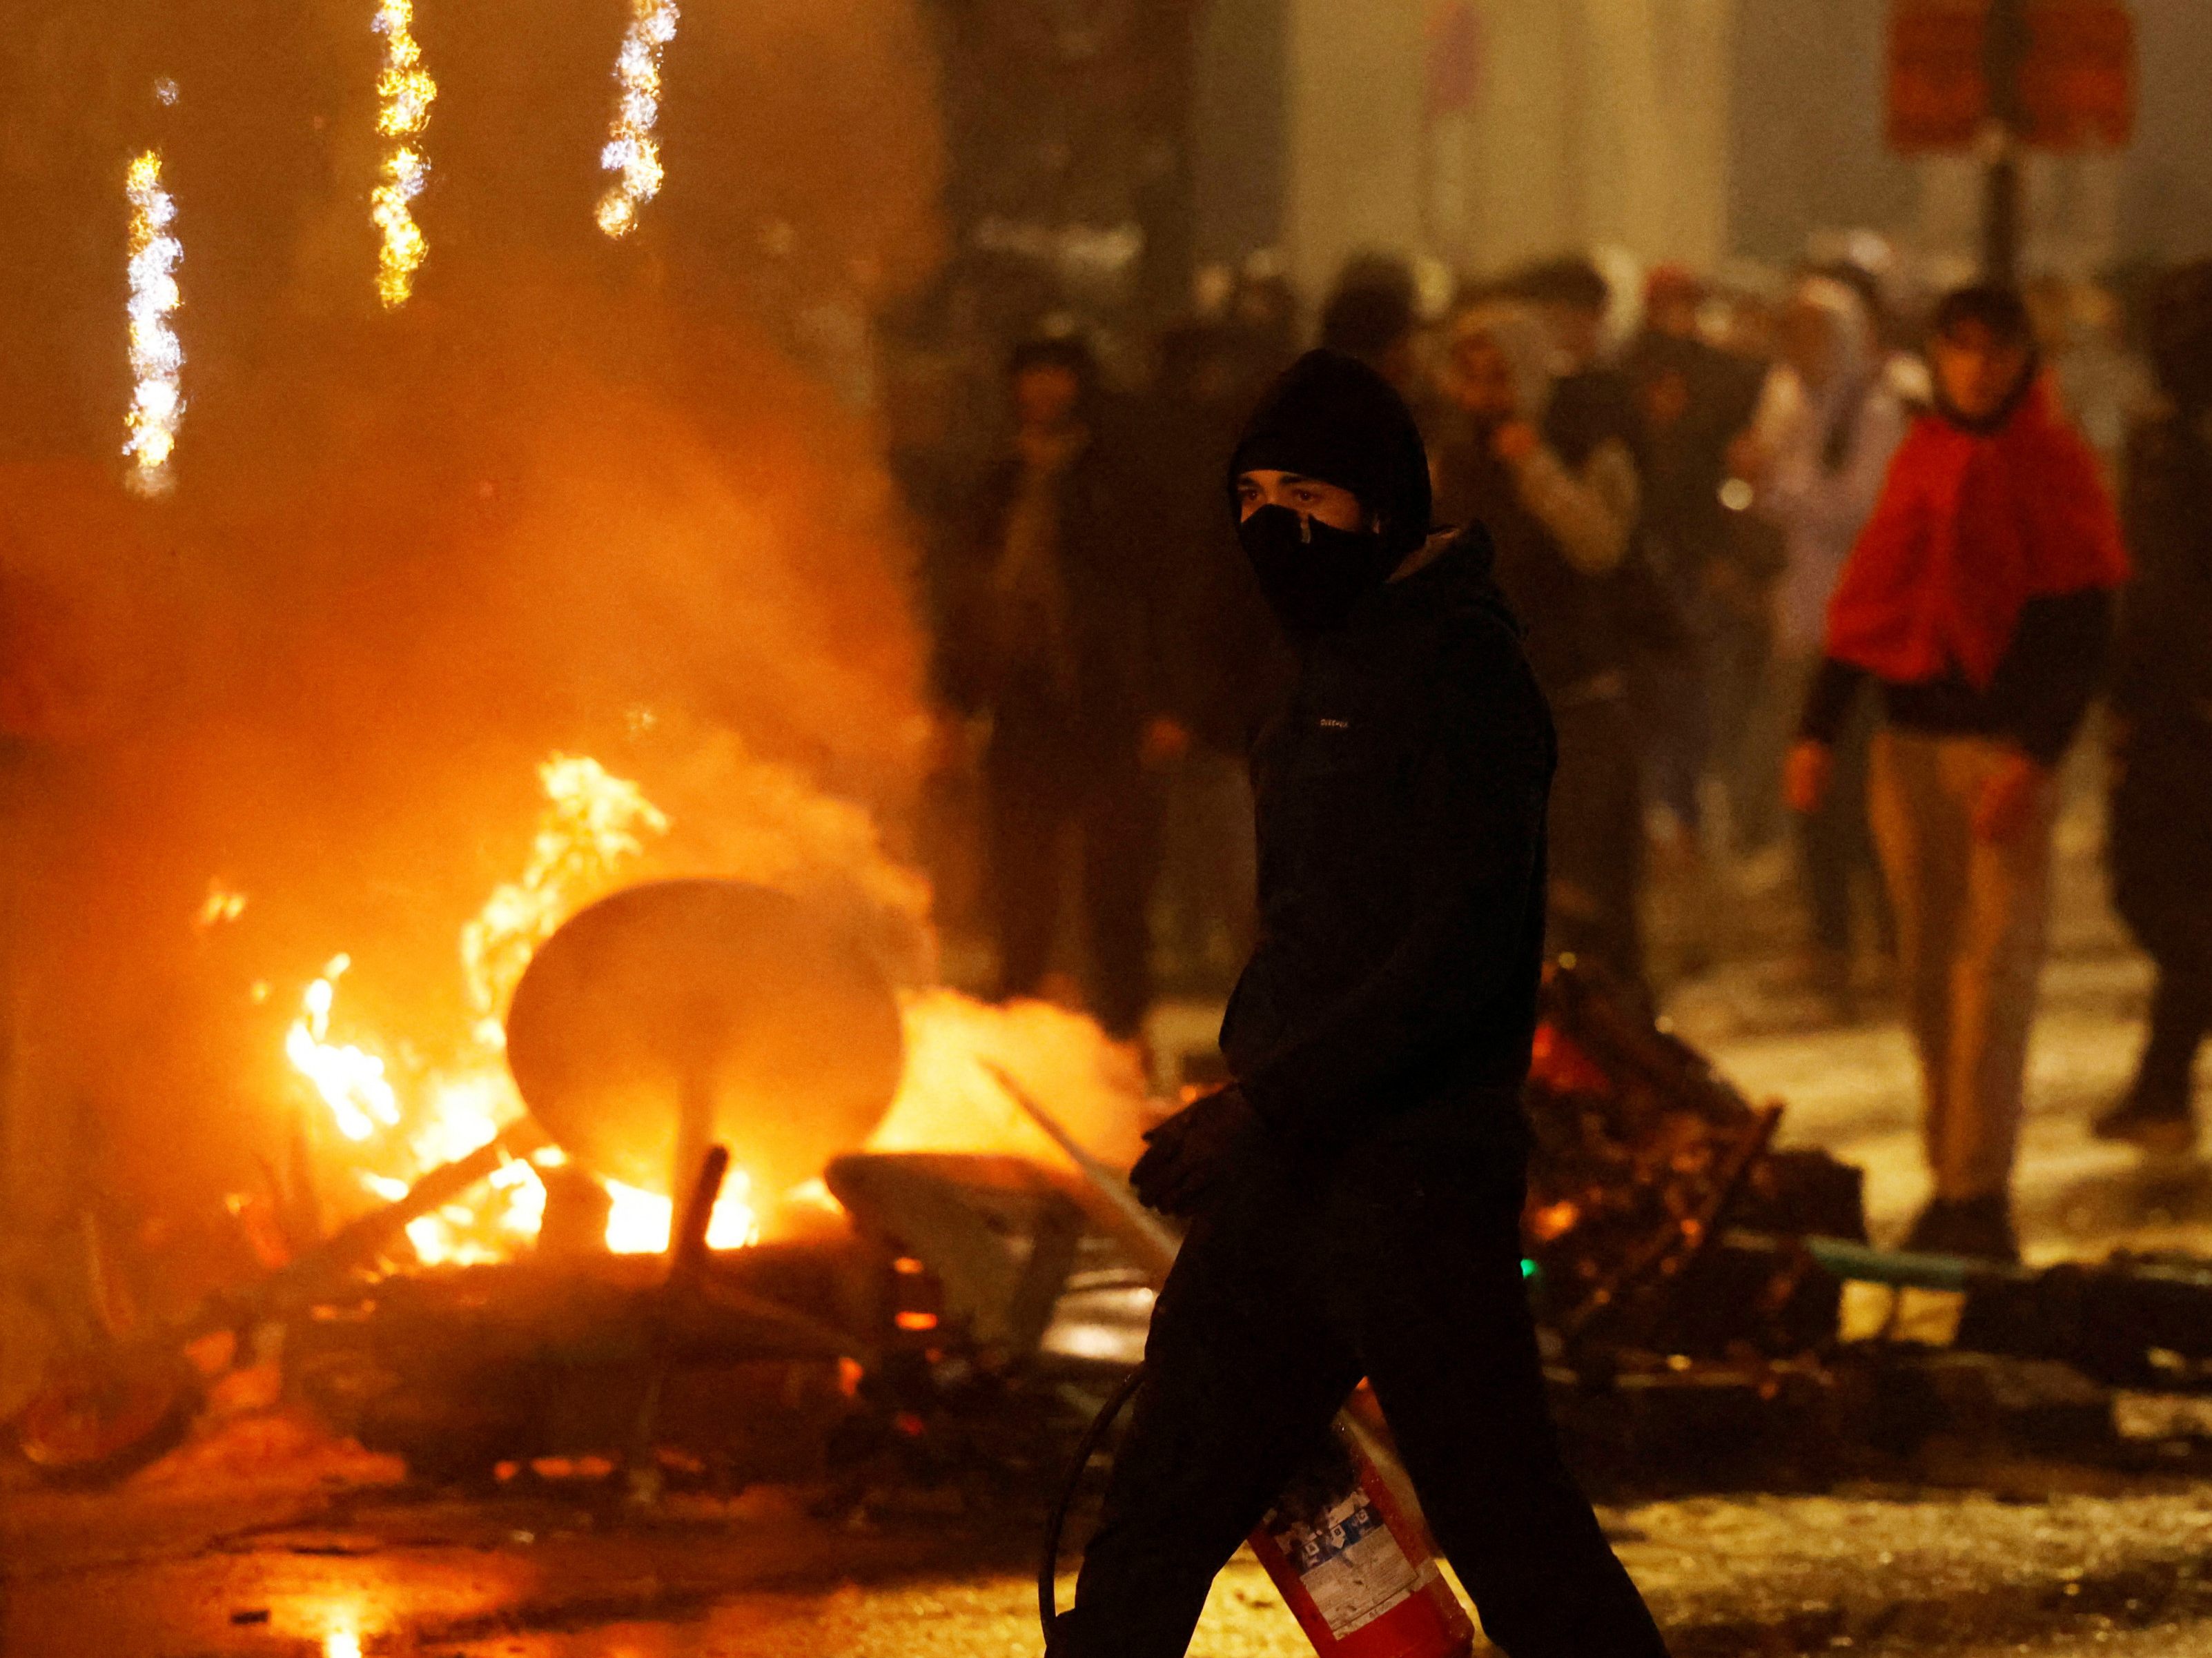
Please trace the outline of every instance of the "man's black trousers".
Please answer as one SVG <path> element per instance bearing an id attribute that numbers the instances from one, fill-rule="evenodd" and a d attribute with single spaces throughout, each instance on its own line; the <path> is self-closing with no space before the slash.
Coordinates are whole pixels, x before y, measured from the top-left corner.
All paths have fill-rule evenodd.
<path id="1" fill-rule="evenodd" d="M 1646 831 L 1638 741 L 1624 702 L 1607 700 L 1554 708 L 1559 757 L 1548 804 L 1549 948 L 1597 964 L 1626 987 L 1648 999 L 1640 912 Z"/>
<path id="2" fill-rule="evenodd" d="M 2142 1102 L 2185 1115 L 2191 1106 L 2197 1053 L 2212 1028 L 2212 894 L 2203 876 L 2212 859 L 2212 721 L 2168 717 L 2147 718 L 2136 724 L 2124 751 L 2124 764 L 2111 801 L 2109 847 L 2114 905 L 2157 967 L 2148 1040 L 2132 1091 Z"/>
<path id="3" fill-rule="evenodd" d="M 1084 768 L 1078 759 L 1064 758 L 1048 765 L 1006 762 L 994 756 L 986 772 L 991 878 L 1003 997 L 1036 993 L 1051 964 L 1060 905 L 1067 830 L 1074 830 L 1080 865 L 1080 894 L 1091 970 L 1085 988 L 1099 1023 L 1117 1040 L 1137 1035 L 1152 998 L 1147 908 L 1158 862 L 1159 823 L 1156 794 L 1133 762 Z"/>
<path id="4" fill-rule="evenodd" d="M 1400 1117 L 1343 1151 L 1259 1158 L 1194 1224 L 1157 1304 L 1131 1423 L 1115 1457 L 1102 1527 L 1086 1552 L 1073 1612 L 1061 1617 L 1053 1647 L 1073 1658 L 1181 1658 L 1217 1573 L 1257 1522 L 1363 1375 L 1371 1382 L 1439 1545 L 1476 1600 L 1487 1635 L 1514 1658 L 1654 1658 L 1665 1649 L 1650 1617 L 1560 1458 L 1522 1274 L 1519 1230 L 1526 1145 L 1513 1099 L 1502 1094 Z"/>

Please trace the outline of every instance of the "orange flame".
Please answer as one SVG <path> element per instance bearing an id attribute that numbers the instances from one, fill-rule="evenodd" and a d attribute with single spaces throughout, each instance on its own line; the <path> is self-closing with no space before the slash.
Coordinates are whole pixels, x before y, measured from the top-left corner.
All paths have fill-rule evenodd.
<path id="1" fill-rule="evenodd" d="M 382 1167 L 360 1175 L 364 1188 L 389 1201 L 422 1174 L 485 1145 L 524 1113 L 501 1058 L 505 1006 L 536 948 L 574 912 L 614 885 L 623 867 L 642 851 L 645 835 L 665 833 L 668 822 L 634 781 L 612 776 L 594 759 L 556 754 L 538 768 L 547 803 L 522 877 L 498 887 L 460 933 L 459 948 L 471 1011 L 471 1057 L 453 1071 L 429 1072 L 403 1095 L 382 1054 L 365 1046 L 331 1039 L 337 981 L 352 963 L 342 954 L 308 987 L 286 1042 L 286 1057 L 311 1086 L 343 1138 L 376 1156 Z M 535 1239 L 542 1222 L 546 1193 L 536 1169 L 560 1162 L 557 1151 L 505 1162 L 483 1188 L 409 1224 L 407 1234 L 420 1259 L 431 1265 L 498 1259 Z M 665 1248 L 666 1222 L 659 1245 L 631 1243 L 646 1233 L 618 1199 L 609 1247 Z M 728 1221 L 716 1210 L 716 1236 L 743 1240 L 752 1231 L 752 1213 L 738 1201 Z"/>
<path id="2" fill-rule="evenodd" d="M 337 981 L 350 963 L 342 956 L 310 987 L 286 1050 L 344 1138 L 380 1165 L 362 1183 L 382 1198 L 398 1198 L 420 1174 L 484 1145 L 524 1113 L 501 1059 L 503 1013 L 534 952 L 570 915 L 618 884 L 670 822 L 635 782 L 611 775 L 591 758 L 554 755 L 538 770 L 546 803 L 523 874 L 495 889 L 459 938 L 471 1023 L 469 1061 L 453 1070 L 398 1080 L 374 1047 L 332 1038 Z M 1127 1163 L 1139 1151 L 1146 1082 L 1137 1057 L 1084 1017 L 1039 1001 L 992 1007 L 945 987 L 909 991 L 902 1002 L 907 1056 L 900 1091 L 868 1143 L 875 1151 L 996 1151 L 1057 1164 L 1062 1156 L 1006 1092 L 1001 1072 L 1049 1106 L 1075 1136 L 1108 1162 Z M 830 867 L 860 884 L 867 906 L 885 914 L 926 916 L 927 884 L 884 853 L 864 811 L 817 793 L 786 768 L 751 763 L 730 793 L 742 831 L 726 849 L 749 878 L 807 890 Z M 503 1164 L 485 1187 L 409 1226 L 408 1236 L 426 1263 L 499 1259 L 536 1238 L 546 1199 L 537 1169 L 563 1161 L 553 1149 Z M 657 1253 L 669 1245 L 673 1204 L 662 1195 L 607 1181 L 611 1205 L 604 1241 L 614 1254 Z M 709 1223 L 708 1245 L 728 1249 L 758 1241 L 757 1195 L 744 1171 L 732 1169 Z"/>
<path id="3" fill-rule="evenodd" d="M 665 834 L 669 821 L 633 781 L 612 776 L 594 759 L 556 754 L 539 768 L 539 778 L 549 805 L 534 838 L 530 860 L 520 879 L 495 887 L 478 914 L 462 927 L 459 946 L 468 990 L 477 1017 L 475 1035 L 481 1044 L 496 1052 L 504 1047 L 502 1019 L 512 993 L 537 950 L 578 908 L 610 889 L 620 867 L 643 852 L 643 835 Z"/>

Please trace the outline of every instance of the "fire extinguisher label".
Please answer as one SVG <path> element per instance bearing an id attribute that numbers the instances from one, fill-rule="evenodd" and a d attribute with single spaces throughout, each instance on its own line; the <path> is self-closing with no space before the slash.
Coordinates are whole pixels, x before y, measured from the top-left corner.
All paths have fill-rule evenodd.
<path id="1" fill-rule="evenodd" d="M 1262 1526 L 1291 1564 L 1334 1638 L 1340 1640 L 1393 1609 L 1420 1589 L 1420 1576 L 1364 1491 L 1356 1485 L 1340 1500 L 1324 1508 L 1293 1513 L 1287 1503 L 1269 1513 Z"/>

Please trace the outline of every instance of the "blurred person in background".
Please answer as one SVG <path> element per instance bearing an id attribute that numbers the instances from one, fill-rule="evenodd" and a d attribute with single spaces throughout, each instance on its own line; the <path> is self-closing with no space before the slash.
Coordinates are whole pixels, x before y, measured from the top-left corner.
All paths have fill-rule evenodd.
<path id="1" fill-rule="evenodd" d="M 1253 737 L 1285 693 L 1295 666 L 1221 507 L 1219 458 L 1232 447 L 1247 413 L 1283 365 L 1270 319 L 1242 313 L 1232 294 L 1219 317 L 1191 319 L 1164 333 L 1140 428 L 1143 495 L 1129 509 L 1146 513 L 1162 585 L 1157 608 L 1167 635 L 1162 695 L 1193 739 L 1188 753 L 1169 772 L 1158 910 L 1166 969 L 1195 988 L 1223 989 L 1252 944 L 1255 881 L 1247 752 Z"/>
<path id="2" fill-rule="evenodd" d="M 1554 387 L 1542 422 L 1546 438 L 1571 467 L 1581 467 L 1602 444 L 1618 443 L 1639 468 L 1642 428 L 1629 380 L 1606 356 L 1606 324 L 1613 302 L 1612 287 L 1594 263 L 1580 255 L 1568 255 L 1530 265 L 1506 279 L 1499 295 L 1531 307 L 1545 325 L 1553 353 L 1549 367 Z"/>
<path id="3" fill-rule="evenodd" d="M 1265 251 L 1248 257 L 1239 268 L 1228 301 L 1228 319 L 1248 358 L 1247 367 L 1255 385 L 1265 385 L 1290 364 L 1298 353 L 1301 308 L 1299 295 L 1275 256 Z"/>
<path id="4" fill-rule="evenodd" d="M 1784 835 L 1788 816 L 1778 789 L 1782 722 L 1771 713 L 1778 581 L 1786 562 L 1786 537 L 1772 520 L 1754 510 L 1757 492 L 1735 469 L 1740 459 L 1757 463 L 1761 450 L 1745 437 L 1754 427 L 1749 423 L 1732 438 L 1723 457 L 1723 503 L 1728 513 L 1726 554 L 1708 566 L 1712 615 L 1720 631 L 1708 694 L 1712 721 L 1711 770 L 1727 816 L 1717 840 L 1737 861 L 1764 860 Z M 1777 301 L 1740 288 L 1711 295 L 1701 316 L 1715 346 L 1755 367 L 1759 385 L 1753 394 L 1752 421 L 1755 425 L 1776 361 L 1775 336 L 1787 295 Z"/>
<path id="5" fill-rule="evenodd" d="M 982 753 L 989 905 L 999 951 L 1002 996 L 1042 994 L 1054 960 L 1067 837 L 1078 840 L 1081 909 L 1088 933 L 1086 1001 L 1110 1035 L 1135 1039 L 1152 997 L 1147 908 L 1157 863 L 1158 806 L 1151 769 L 1183 752 L 1188 736 L 1170 716 L 1160 665 L 1165 635 L 1148 537 L 1130 508 L 1136 499 L 1127 440 L 1109 426 L 1094 357 L 1079 337 L 1040 337 L 1015 348 L 1006 371 L 1012 438 L 981 493 L 961 565 L 953 573 L 939 647 L 941 691 L 957 714 L 987 729 Z"/>
<path id="6" fill-rule="evenodd" d="M 1693 859 L 1703 838 L 1703 787 L 1714 750 L 1717 719 L 1727 721 L 1730 744 L 1763 661 L 1763 635 L 1747 640 L 1732 596 L 1739 587 L 1734 519 L 1723 502 L 1729 446 L 1750 420 L 1764 375 L 1761 365 L 1708 344 L 1698 332 L 1703 285 L 1684 268 L 1672 265 L 1655 269 L 1647 282 L 1644 329 L 1625 354 L 1622 368 L 1632 389 L 1642 429 L 1641 537 L 1651 569 L 1684 624 L 1685 649 L 1644 657 L 1638 705 L 1649 712 L 1646 756 L 1652 800 L 1674 821 L 1681 852 Z"/>
<path id="7" fill-rule="evenodd" d="M 1929 349 L 1936 406 L 1915 422 L 1828 608 L 1825 658 L 1808 695 L 1785 782 L 1792 806 L 1810 815 L 1832 786 L 1848 708 L 1866 681 L 1879 684 L 1884 720 L 1873 748 L 1869 791 L 1875 829 L 1899 929 L 1900 979 L 1923 1075 L 1924 1139 L 1935 1188 L 1905 1242 L 1909 1249 L 2010 1260 L 2018 1257 L 2008 1206 L 2029 1038 L 2044 950 L 2058 767 L 2099 685 L 2126 553 L 2093 451 L 2061 418 L 2036 360 L 2026 307 L 2012 290 L 1983 286 L 1949 294 L 1936 311 Z"/>
<path id="8" fill-rule="evenodd" d="M 2122 1099 L 2094 1124 L 2096 1136 L 2171 1155 L 2195 1145 L 2194 1061 L 2212 1024 L 2212 261 L 2171 272 L 2152 294 L 2148 321 L 2153 366 L 2166 406 L 2137 427 L 2129 445 L 2124 518 L 2134 571 L 2122 599 L 2110 700 L 2114 772 L 2108 847 L 2115 905 L 2156 967 L 2147 1040 L 2133 1080 Z"/>
<path id="9" fill-rule="evenodd" d="M 1875 238 L 1871 247 L 1856 237 L 1859 255 L 1875 254 L 1874 265 L 1853 256 L 1816 262 L 1802 274 L 1806 277 L 1827 279 L 1841 284 L 1857 296 L 1866 315 L 1881 381 L 1908 410 L 1929 406 L 1933 398 L 1933 387 L 1926 360 L 1919 348 L 1925 328 L 1914 325 L 1912 291 L 1899 283 L 1895 254 L 1884 239 Z"/>
<path id="10" fill-rule="evenodd" d="M 1753 764 L 1774 780 L 1791 723 L 1822 659 L 1825 611 L 1851 547 L 1874 510 L 1892 459 L 1905 434 L 1907 412 L 1885 381 L 1881 349 L 1863 301 L 1852 287 L 1816 276 L 1801 282 L 1777 325 L 1780 360 L 1767 377 L 1752 425 L 1731 446 L 1730 472 L 1753 488 L 1753 509 L 1782 531 L 1784 564 L 1776 593 L 1773 654 L 1765 695 L 1764 755 Z M 1832 744 L 1834 779 L 1814 807 L 1798 811 L 1799 872 L 1812 930 L 1800 975 L 1839 1021 L 1853 1017 L 1854 878 L 1873 874 L 1875 860 L 1866 817 L 1866 759 L 1875 723 L 1871 708 L 1855 695 L 1839 708 Z"/>
<path id="11" fill-rule="evenodd" d="M 2157 399 L 2150 368 L 2127 346 L 2122 336 L 2121 306 L 2114 295 L 2099 284 L 2052 276 L 2031 282 L 2023 294 L 2034 325 L 2038 349 L 2049 371 L 2055 395 L 2066 416 L 2098 452 L 2111 482 L 2121 479 L 2123 458 L 2136 423 L 2148 416 Z"/>
<path id="12" fill-rule="evenodd" d="M 1419 349 L 1419 321 L 1417 281 L 1406 261 L 1388 255 L 1364 254 L 1353 257 L 1343 268 L 1323 305 L 1320 319 L 1319 345 L 1353 357 L 1382 375 L 1413 408 L 1418 420 L 1423 376 Z"/>
<path id="13" fill-rule="evenodd" d="M 1646 275 L 1642 329 L 1638 343 L 1661 338 L 1705 344 L 1700 325 L 1700 313 L 1705 299 L 1705 284 L 1686 265 L 1669 263 L 1654 266 Z"/>
<path id="14" fill-rule="evenodd" d="M 1434 451 L 1440 521 L 1482 525 L 1492 538 L 1495 577 L 1528 631 L 1527 656 L 1552 708 L 1560 751 L 1551 803 L 1549 946 L 1595 964 L 1637 994 L 1648 994 L 1640 914 L 1644 834 L 1638 749 L 1628 712 L 1629 682 L 1615 580 L 1627 556 L 1638 509 L 1638 475 L 1626 444 L 1602 439 L 1571 464 L 1546 435 L 1556 354 L 1550 332 L 1532 308 L 1509 301 L 1490 301 L 1462 313 L 1452 328 L 1447 386 L 1457 419 Z"/>

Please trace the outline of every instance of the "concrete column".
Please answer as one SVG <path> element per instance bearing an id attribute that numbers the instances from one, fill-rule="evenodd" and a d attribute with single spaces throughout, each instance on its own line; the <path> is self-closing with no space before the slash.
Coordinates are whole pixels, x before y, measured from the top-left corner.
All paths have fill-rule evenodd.
<path id="1" fill-rule="evenodd" d="M 1735 0 L 1566 0 L 1536 7 L 1512 0 L 1487 0 L 1483 87 L 1471 135 L 1475 264 L 1489 270 L 1570 249 L 1617 246 L 1649 262 L 1670 258 L 1709 266 L 1727 251 L 1730 60 Z"/>
<path id="2" fill-rule="evenodd" d="M 1285 250 L 1292 276 L 1310 296 L 1322 294 L 1346 256 L 1366 248 L 1411 252 L 1420 246 L 1423 219 L 1424 5 L 1421 0 L 1291 0 L 1285 58 L 1289 119 Z"/>
<path id="3" fill-rule="evenodd" d="M 1197 258 L 1201 262 L 1233 262 L 1257 250 L 1279 246 L 1285 233 L 1284 199 L 1288 157 L 1286 131 L 1290 105 L 1285 56 L 1290 0 L 1212 0 L 1199 10 L 1194 46 L 1193 162 Z"/>
<path id="4" fill-rule="evenodd" d="M 1581 224 L 1581 172 L 1576 162 L 1581 130 L 1573 114 L 1571 65 L 1580 27 L 1570 4 L 1526 5 L 1516 0 L 1491 0 L 1485 5 L 1483 70 L 1471 137 L 1474 155 L 1468 173 L 1476 197 L 1471 207 L 1473 262 L 1479 270 L 1496 270 L 1572 242 Z"/>
<path id="5" fill-rule="evenodd" d="M 1732 163 L 1731 145 L 1736 0 L 1667 0 L 1668 29 L 1658 56 L 1656 82 L 1662 118 L 1671 122 L 1676 133 L 1675 175 L 1670 223 L 1660 245 L 1667 255 L 1711 270 L 1731 252 L 1729 215 Z"/>
<path id="6" fill-rule="evenodd" d="M 1709 269 L 1729 251 L 1731 97 L 1737 0 L 1480 0 L 1480 86 L 1473 111 L 1431 125 L 1425 115 L 1427 0 L 1288 0 L 1284 93 L 1289 117 L 1285 239 L 1294 275 L 1312 292 L 1324 286 L 1345 256 L 1364 246 L 1436 252 L 1482 270 L 1571 249 L 1619 247 L 1647 262 L 1678 258 Z"/>

